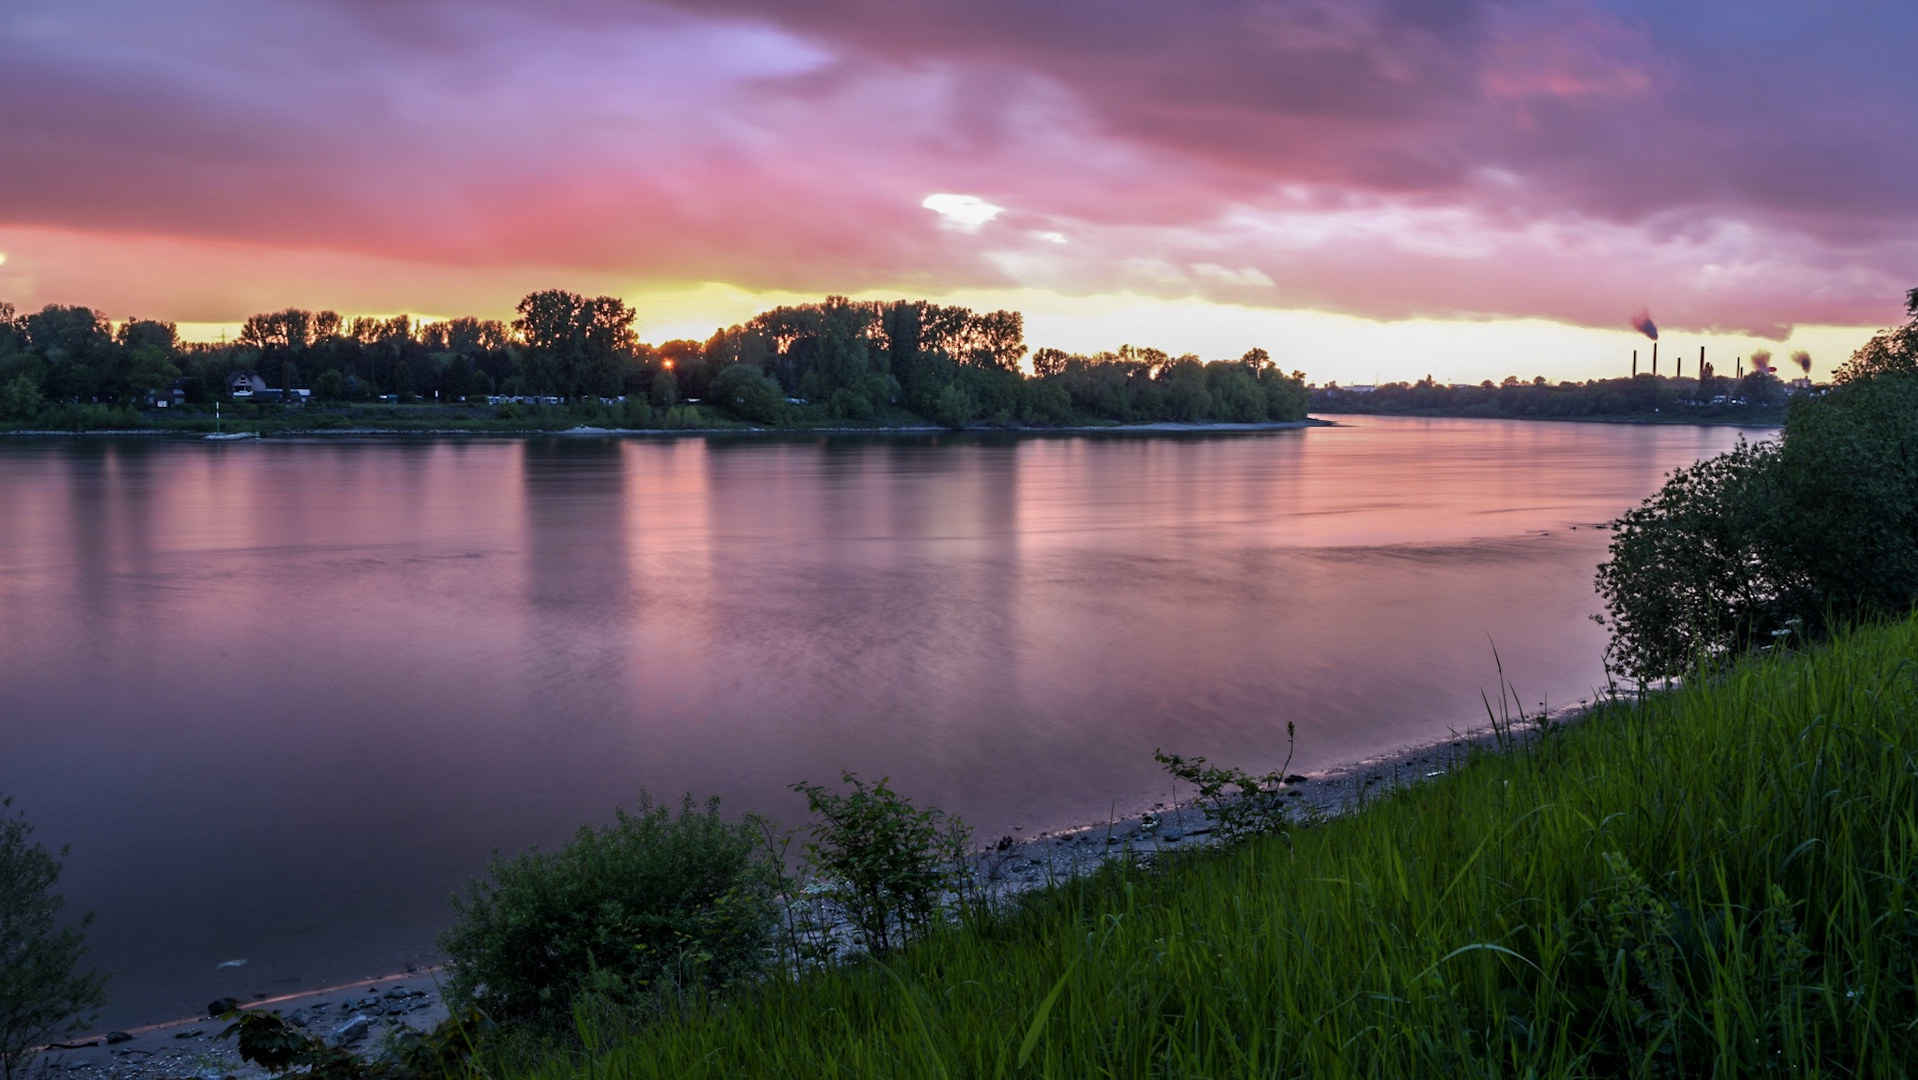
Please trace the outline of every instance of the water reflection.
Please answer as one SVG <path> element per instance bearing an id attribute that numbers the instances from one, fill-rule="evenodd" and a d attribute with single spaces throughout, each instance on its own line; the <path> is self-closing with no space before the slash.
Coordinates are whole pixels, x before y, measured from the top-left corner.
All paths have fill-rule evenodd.
<path id="1" fill-rule="evenodd" d="M 786 785 L 853 769 L 964 815 L 987 837 L 1125 812 L 1166 794 L 1154 747 L 1266 768 L 1282 758 L 1285 721 L 1300 728 L 1299 768 L 1327 765 L 1476 722 L 1495 642 L 1528 702 L 1576 698 L 1601 678 L 1590 579 L 1607 534 L 1591 528 L 1648 493 L 1667 469 L 1733 443 L 1725 430 L 1362 418 L 1347 428 L 1228 438 L 389 441 L 232 444 L 71 440 L 0 442 L 0 716 L 7 742 L 0 777 L 52 842 L 74 844 L 66 885 L 77 903 L 99 911 L 95 947 L 117 971 L 113 1024 L 195 1007 L 214 992 L 250 993 L 375 972 L 421 954 L 447 914 L 446 896 L 494 850 L 555 843 L 646 788 L 669 799 L 688 789 L 792 822 L 804 808 Z"/>

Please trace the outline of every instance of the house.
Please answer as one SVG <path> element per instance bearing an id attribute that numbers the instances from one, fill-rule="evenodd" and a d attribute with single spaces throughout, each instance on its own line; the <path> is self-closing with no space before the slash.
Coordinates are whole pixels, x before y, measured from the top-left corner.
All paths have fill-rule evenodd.
<path id="1" fill-rule="evenodd" d="M 167 390 L 148 390 L 144 397 L 144 405 L 149 408 L 160 409 L 184 405 L 186 400 L 186 392 L 183 386 L 177 383 Z"/>
<path id="2" fill-rule="evenodd" d="M 256 394 L 269 389 L 264 379 L 255 373 L 235 372 L 228 380 L 229 395 L 236 399 L 251 398 Z"/>

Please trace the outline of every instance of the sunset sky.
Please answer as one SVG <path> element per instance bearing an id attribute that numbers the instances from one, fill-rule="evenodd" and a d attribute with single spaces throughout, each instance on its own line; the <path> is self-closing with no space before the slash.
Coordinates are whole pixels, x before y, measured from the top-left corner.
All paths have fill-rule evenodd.
<path id="1" fill-rule="evenodd" d="M 504 317 L 522 293 L 549 286 L 624 296 L 639 309 L 641 337 L 703 336 L 768 306 L 834 294 L 927 297 L 1026 312 L 1029 343 L 1087 351 L 1129 342 L 1219 358 L 1257 344 L 1321 382 L 1622 374 L 1638 341 L 1627 320 L 1646 307 L 1665 330 L 1665 357 L 1805 348 L 1826 373 L 1874 328 L 1901 320 L 1904 291 L 1918 283 L 1918 6 L 1902 0 L 1737 0 L 1222 2 L 707 0 L 697 3 L 326 0 L 9 0 L 0 13 L 0 298 L 27 309 L 55 301 L 174 321 L 201 337 L 272 307 Z"/>

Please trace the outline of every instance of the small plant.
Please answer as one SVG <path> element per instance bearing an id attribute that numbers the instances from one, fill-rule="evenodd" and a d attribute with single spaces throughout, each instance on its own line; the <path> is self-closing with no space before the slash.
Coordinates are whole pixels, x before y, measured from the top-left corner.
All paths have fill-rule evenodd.
<path id="1" fill-rule="evenodd" d="M 56 854 L 31 841 L 32 828 L 22 815 L 0 816 L 0 1080 L 22 1076 L 35 1047 L 56 1036 L 74 1034 L 91 1022 L 91 1013 L 105 1001 L 103 975 L 79 969 L 85 951 L 84 930 L 92 916 L 82 919 L 78 927 L 60 928 L 57 917 L 64 900 L 54 890 L 66 849 Z M 0 812 L 12 809 L 12 798 L 0 798 Z"/>
<path id="2" fill-rule="evenodd" d="M 1288 820 L 1284 797 L 1287 774 L 1296 748 L 1294 723 L 1287 721 L 1288 753 L 1284 764 L 1272 772 L 1255 776 L 1242 769 L 1213 765 L 1203 756 L 1187 757 L 1155 749 L 1153 757 L 1169 774 L 1196 787 L 1198 803 L 1213 822 L 1216 834 L 1224 841 L 1229 842 L 1253 835 L 1284 831 Z"/>
<path id="3" fill-rule="evenodd" d="M 363 1059 L 346 1048 L 331 1045 L 298 1029 L 277 1012 L 235 1010 L 222 1014 L 230 1023 L 219 1038 L 237 1038 L 237 1050 L 243 1060 L 281 1076 L 295 1071 L 314 1080 L 403 1080 L 450 1077 L 464 1073 L 475 1048 L 474 1036 L 490 1026 L 483 1016 L 474 1012 L 448 1018 L 431 1032 L 406 1030 L 390 1036 L 385 1052 L 378 1060 Z"/>
<path id="4" fill-rule="evenodd" d="M 643 797 L 636 813 L 618 812 L 616 824 L 606 829 L 581 828 L 573 842 L 556 853 L 533 852 L 493 862 L 489 878 L 455 901 L 459 921 L 440 939 L 452 971 L 447 998 L 457 1007 L 478 1007 L 498 1021 L 536 1020 L 562 1029 L 570 1025 L 572 1003 L 583 990 L 620 997 L 641 1012 L 670 996 L 713 991 L 760 974 L 768 963 L 774 925 L 773 870 L 760 855 L 757 820 L 729 821 L 719 815 L 717 799 L 699 808 L 688 795 L 677 815 Z"/>
<path id="5" fill-rule="evenodd" d="M 934 808 L 922 810 L 889 788 L 886 778 L 869 787 L 852 772 L 844 772 L 841 780 L 852 790 L 844 795 L 818 784 L 796 783 L 792 789 L 806 796 L 810 810 L 821 819 L 812 826 L 813 841 L 806 848 L 812 868 L 830 881 L 829 895 L 849 915 L 861 943 L 871 953 L 884 954 L 928 926 L 938 917 L 941 892 L 963 886 L 959 874 L 971 833 L 963 823 Z"/>

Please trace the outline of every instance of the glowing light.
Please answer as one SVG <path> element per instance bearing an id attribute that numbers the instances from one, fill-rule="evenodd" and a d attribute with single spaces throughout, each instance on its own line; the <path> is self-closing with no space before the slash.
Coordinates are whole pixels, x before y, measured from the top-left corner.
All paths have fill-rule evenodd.
<path id="1" fill-rule="evenodd" d="M 941 215 L 941 226 L 967 233 L 976 233 L 982 227 L 1004 212 L 1004 208 L 986 201 L 976 196 L 950 193 L 935 193 L 927 196 L 920 205 Z"/>
<path id="2" fill-rule="evenodd" d="M 0 266 L 4 266 L 7 261 L 7 256 L 5 252 L 0 252 Z"/>
<path id="3" fill-rule="evenodd" d="M 675 365 L 675 361 L 669 358 L 663 361 L 663 368 L 668 371 L 674 370 Z"/>

